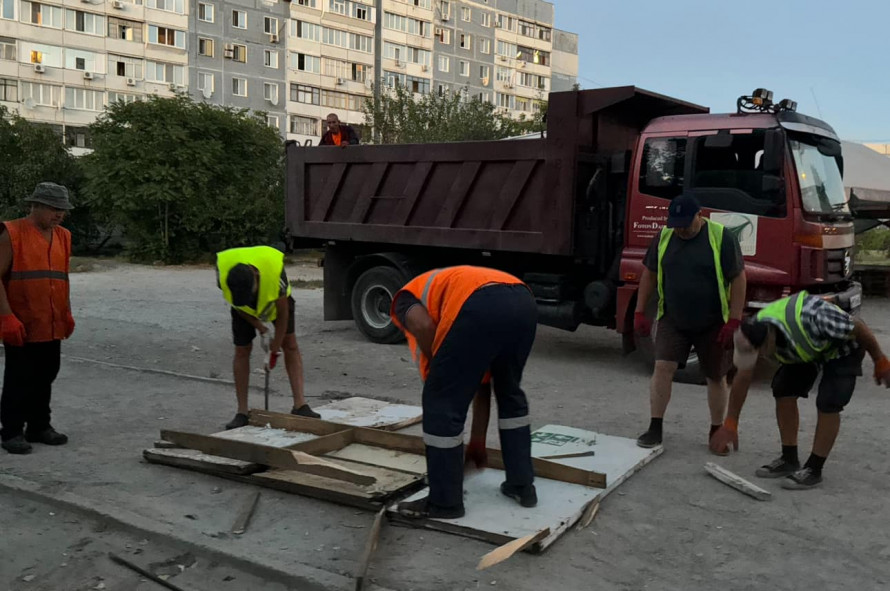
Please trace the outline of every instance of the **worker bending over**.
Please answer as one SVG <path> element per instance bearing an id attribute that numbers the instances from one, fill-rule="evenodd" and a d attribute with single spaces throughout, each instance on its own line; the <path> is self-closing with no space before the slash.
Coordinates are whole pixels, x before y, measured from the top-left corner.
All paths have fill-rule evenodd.
<path id="1" fill-rule="evenodd" d="M 531 456 L 531 438 L 527 399 L 520 386 L 523 370 L 535 338 L 537 318 L 536 302 L 528 288 L 518 279 L 504 272 L 472 266 L 459 266 L 429 271 L 417 277 L 396 294 L 391 309 L 392 319 L 405 333 L 424 382 L 422 398 L 423 414 L 423 437 L 426 448 L 429 497 L 399 504 L 399 512 L 409 517 L 457 518 L 463 516 L 464 427 L 469 407 L 489 371 L 498 407 L 499 430 L 506 475 L 501 491 L 527 508 L 537 504 Z M 487 412 L 475 413 L 468 456 L 481 464 L 484 460 L 484 436 L 487 425 Z"/>
<path id="2" fill-rule="evenodd" d="M 224 298 L 231 306 L 232 331 L 235 348 L 233 367 L 238 408 L 235 418 L 226 425 L 227 430 L 248 425 L 248 394 L 252 343 L 258 331 L 264 337 L 268 331 L 265 321 L 274 323 L 274 333 L 269 344 L 268 368 L 273 369 L 283 348 L 286 368 L 292 391 L 294 404 L 292 414 L 314 418 L 321 418 L 305 403 L 304 392 L 303 363 L 295 335 L 294 302 L 284 268 L 284 254 L 275 248 L 264 246 L 230 249 L 217 253 L 217 284 L 222 290 Z"/>
<path id="3" fill-rule="evenodd" d="M 757 476 L 765 478 L 785 478 L 781 485 L 788 489 L 809 489 L 821 484 L 823 465 L 833 446 L 840 428 L 840 413 L 851 400 L 857 377 L 862 375 L 862 360 L 866 351 L 875 363 L 874 377 L 877 383 L 890 387 L 890 362 L 884 355 L 874 335 L 862 320 L 851 316 L 836 306 L 820 298 L 803 291 L 777 301 L 760 311 L 755 318 L 745 321 L 735 335 L 734 361 L 738 371 L 732 385 L 727 416 L 723 426 L 711 437 L 711 449 L 722 449 L 731 444 L 738 450 L 738 420 L 750 386 L 758 356 L 771 358 L 782 364 L 773 379 L 772 385 L 782 449 L 781 457 L 755 471 Z M 798 457 L 799 413 L 797 399 L 808 395 L 821 369 L 822 375 L 816 400 L 818 416 L 812 452 L 802 469 Z"/>

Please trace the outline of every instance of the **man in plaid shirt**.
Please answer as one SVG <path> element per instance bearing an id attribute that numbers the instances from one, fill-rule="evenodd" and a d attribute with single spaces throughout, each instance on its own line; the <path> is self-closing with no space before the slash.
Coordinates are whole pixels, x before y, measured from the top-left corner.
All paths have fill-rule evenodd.
<path id="1" fill-rule="evenodd" d="M 861 319 L 853 317 L 833 304 L 803 291 L 775 302 L 744 323 L 734 336 L 734 363 L 738 369 L 731 391 L 727 417 L 723 425 L 711 438 L 710 445 L 713 450 L 721 450 L 731 444 L 738 450 L 738 420 L 750 386 L 758 356 L 772 358 L 781 364 L 771 383 L 776 402 L 776 413 L 782 446 L 781 457 L 755 471 L 757 476 L 765 478 L 785 478 L 781 486 L 788 489 L 810 489 L 822 483 L 822 468 L 839 432 L 841 412 L 852 397 L 857 377 L 862 375 L 862 361 L 866 351 L 875 363 L 875 382 L 890 388 L 890 363 L 883 353 L 874 335 Z M 799 418 L 797 398 L 807 398 L 821 368 L 822 374 L 816 401 L 818 417 L 812 452 L 802 468 L 799 463 L 797 445 Z"/>

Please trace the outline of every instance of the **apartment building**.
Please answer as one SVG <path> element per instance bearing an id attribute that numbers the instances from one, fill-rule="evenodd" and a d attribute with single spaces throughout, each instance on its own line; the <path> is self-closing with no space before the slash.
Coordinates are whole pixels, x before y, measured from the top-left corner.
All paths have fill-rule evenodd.
<path id="1" fill-rule="evenodd" d="M 287 130 L 287 44 L 286 35 L 290 13 L 288 3 L 268 0 L 190 0 L 189 27 L 190 32 L 189 61 L 189 87 L 191 96 L 197 100 L 265 113 L 268 124 L 284 135 Z"/>
<path id="2" fill-rule="evenodd" d="M 114 100 L 135 101 L 152 94 L 167 96 L 186 91 L 196 100 L 266 113 L 268 123 L 287 138 L 317 144 L 323 134 L 325 116 L 332 111 L 365 134 L 362 107 L 378 91 L 400 84 L 419 94 L 457 92 L 491 102 L 514 116 L 531 115 L 550 90 L 569 90 L 577 77 L 577 35 L 553 29 L 554 4 L 541 0 L 44 0 L 0 0 L 0 103 L 27 118 L 54 126 L 76 152 L 91 147 L 86 127 Z"/>
<path id="3" fill-rule="evenodd" d="M 90 142 L 86 128 L 109 103 L 120 100 L 132 101 L 149 94 L 168 96 L 186 88 L 188 61 L 188 21 L 185 0 L 58 0 L 35 2 L 24 0 L 0 0 L 0 103 L 26 118 L 53 126 L 75 153 L 89 148 Z"/>

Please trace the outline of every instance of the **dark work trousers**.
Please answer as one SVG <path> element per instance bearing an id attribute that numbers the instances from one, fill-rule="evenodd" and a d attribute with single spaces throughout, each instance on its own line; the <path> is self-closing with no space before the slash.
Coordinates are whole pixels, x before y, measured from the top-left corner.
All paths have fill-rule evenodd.
<path id="1" fill-rule="evenodd" d="M 490 369 L 498 409 L 499 429 L 507 482 L 517 485 L 531 484 L 534 477 L 531 458 L 531 441 L 527 399 L 520 386 L 523 370 L 534 341 L 537 322 L 537 307 L 533 296 L 524 285 L 494 285 L 479 289 L 467 299 L 443 342 L 431 361 L 430 372 L 423 388 L 423 426 L 431 504 L 441 507 L 463 506 L 463 482 L 464 460 L 463 432 L 469 408 L 486 372 Z"/>
<path id="2" fill-rule="evenodd" d="M 51 413 L 50 406 L 52 385 L 60 369 L 61 340 L 55 340 L 46 342 L 28 343 L 21 347 L 5 345 L 5 365 L 2 394 L 0 398 L 0 438 L 5 441 L 22 434 L 26 423 L 29 432 L 37 433 L 49 427 Z"/>

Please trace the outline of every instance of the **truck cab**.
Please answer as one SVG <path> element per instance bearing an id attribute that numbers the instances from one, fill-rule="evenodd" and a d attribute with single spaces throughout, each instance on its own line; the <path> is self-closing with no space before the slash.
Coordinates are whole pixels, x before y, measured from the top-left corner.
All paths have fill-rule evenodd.
<path id="1" fill-rule="evenodd" d="M 745 260 L 748 283 L 747 311 L 752 312 L 779 298 L 801 289 L 822 295 L 848 311 L 857 312 L 861 303 L 861 286 L 851 281 L 854 239 L 853 222 L 842 178 L 843 166 L 840 141 L 832 128 L 823 121 L 797 113 L 791 100 L 773 104 L 770 91 L 758 90 L 751 96 L 739 98 L 737 114 L 695 114 L 654 118 L 642 131 L 633 154 L 629 182 L 624 245 L 621 262 L 617 312 L 619 332 L 632 333 L 632 315 L 645 252 L 666 221 L 669 201 L 684 191 L 695 196 L 702 205 L 704 216 L 724 225 L 739 238 Z"/>

